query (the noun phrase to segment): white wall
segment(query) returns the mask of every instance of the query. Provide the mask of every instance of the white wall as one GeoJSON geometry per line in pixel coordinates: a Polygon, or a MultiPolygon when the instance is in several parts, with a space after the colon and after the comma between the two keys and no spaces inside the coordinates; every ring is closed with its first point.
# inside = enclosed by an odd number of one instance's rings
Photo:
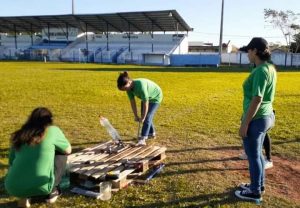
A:
{"type": "MultiPolygon", "coordinates": [[[[296,54],[288,53],[272,53],[271,58],[272,62],[276,65],[285,66],[300,66],[300,53],[296,54]],[[286,61],[286,65],[285,63],[286,61]]],[[[221,60],[222,63],[235,64],[249,64],[249,59],[248,61],[247,53],[223,53],[221,58],[222,62],[221,60]]]]}
{"type": "Polygon", "coordinates": [[[149,65],[169,65],[170,63],[170,61],[169,56],[168,56],[164,54],[144,54],[144,64],[149,65]]]}

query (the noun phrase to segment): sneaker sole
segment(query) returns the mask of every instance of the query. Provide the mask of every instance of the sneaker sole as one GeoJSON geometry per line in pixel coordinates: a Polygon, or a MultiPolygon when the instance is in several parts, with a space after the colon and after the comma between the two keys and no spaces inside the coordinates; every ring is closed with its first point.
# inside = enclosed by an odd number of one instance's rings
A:
{"type": "Polygon", "coordinates": [[[273,164],[272,166],[265,166],[265,170],[273,168],[273,164]]]}
{"type": "Polygon", "coordinates": [[[256,198],[247,197],[240,195],[240,192],[242,192],[238,190],[236,191],[235,192],[235,196],[241,199],[247,200],[250,201],[261,202],[263,200],[262,197],[256,199],[256,198]]]}
{"type": "Polygon", "coordinates": [[[54,204],[57,200],[59,196],[56,196],[50,199],[47,199],[46,202],[50,204],[54,204]]]}

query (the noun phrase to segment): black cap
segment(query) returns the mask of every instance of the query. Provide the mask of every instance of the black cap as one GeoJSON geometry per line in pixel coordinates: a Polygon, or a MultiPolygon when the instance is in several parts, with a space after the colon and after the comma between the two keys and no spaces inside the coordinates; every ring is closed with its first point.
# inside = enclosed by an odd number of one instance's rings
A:
{"type": "Polygon", "coordinates": [[[254,37],[247,46],[244,46],[239,49],[239,51],[246,52],[248,52],[249,49],[257,49],[259,51],[263,51],[269,47],[268,44],[268,43],[264,38],[258,37],[254,37]]]}

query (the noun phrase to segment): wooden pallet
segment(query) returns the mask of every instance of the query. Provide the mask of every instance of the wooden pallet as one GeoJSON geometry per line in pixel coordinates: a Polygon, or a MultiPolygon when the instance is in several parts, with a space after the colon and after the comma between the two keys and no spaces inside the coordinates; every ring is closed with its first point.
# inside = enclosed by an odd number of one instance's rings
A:
{"type": "Polygon", "coordinates": [[[140,176],[153,167],[162,163],[166,156],[165,152],[167,148],[163,147],[148,145],[150,146],[138,146],[138,147],[131,143],[126,143],[122,146],[115,144],[111,141],[89,148],[85,149],[77,153],[71,154],[68,158],[70,177],[72,184],[82,186],[91,189],[97,189],[100,183],[104,181],[111,181],[113,190],[118,190],[126,186],[131,183],[133,178],[140,176]],[[119,173],[112,178],[107,176],[112,172],[119,173]]]}

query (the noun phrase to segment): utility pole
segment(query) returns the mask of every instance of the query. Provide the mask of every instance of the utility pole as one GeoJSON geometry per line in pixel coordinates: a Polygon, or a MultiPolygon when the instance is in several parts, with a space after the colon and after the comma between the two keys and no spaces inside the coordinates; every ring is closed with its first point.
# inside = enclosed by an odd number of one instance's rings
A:
{"type": "Polygon", "coordinates": [[[74,0],[72,0],[72,15],[74,15],[74,0]]]}
{"type": "Polygon", "coordinates": [[[221,15],[220,31],[219,47],[219,54],[221,58],[222,50],[222,45],[223,39],[222,41],[223,35],[223,22],[224,6],[224,0],[222,0],[221,15]]]}

